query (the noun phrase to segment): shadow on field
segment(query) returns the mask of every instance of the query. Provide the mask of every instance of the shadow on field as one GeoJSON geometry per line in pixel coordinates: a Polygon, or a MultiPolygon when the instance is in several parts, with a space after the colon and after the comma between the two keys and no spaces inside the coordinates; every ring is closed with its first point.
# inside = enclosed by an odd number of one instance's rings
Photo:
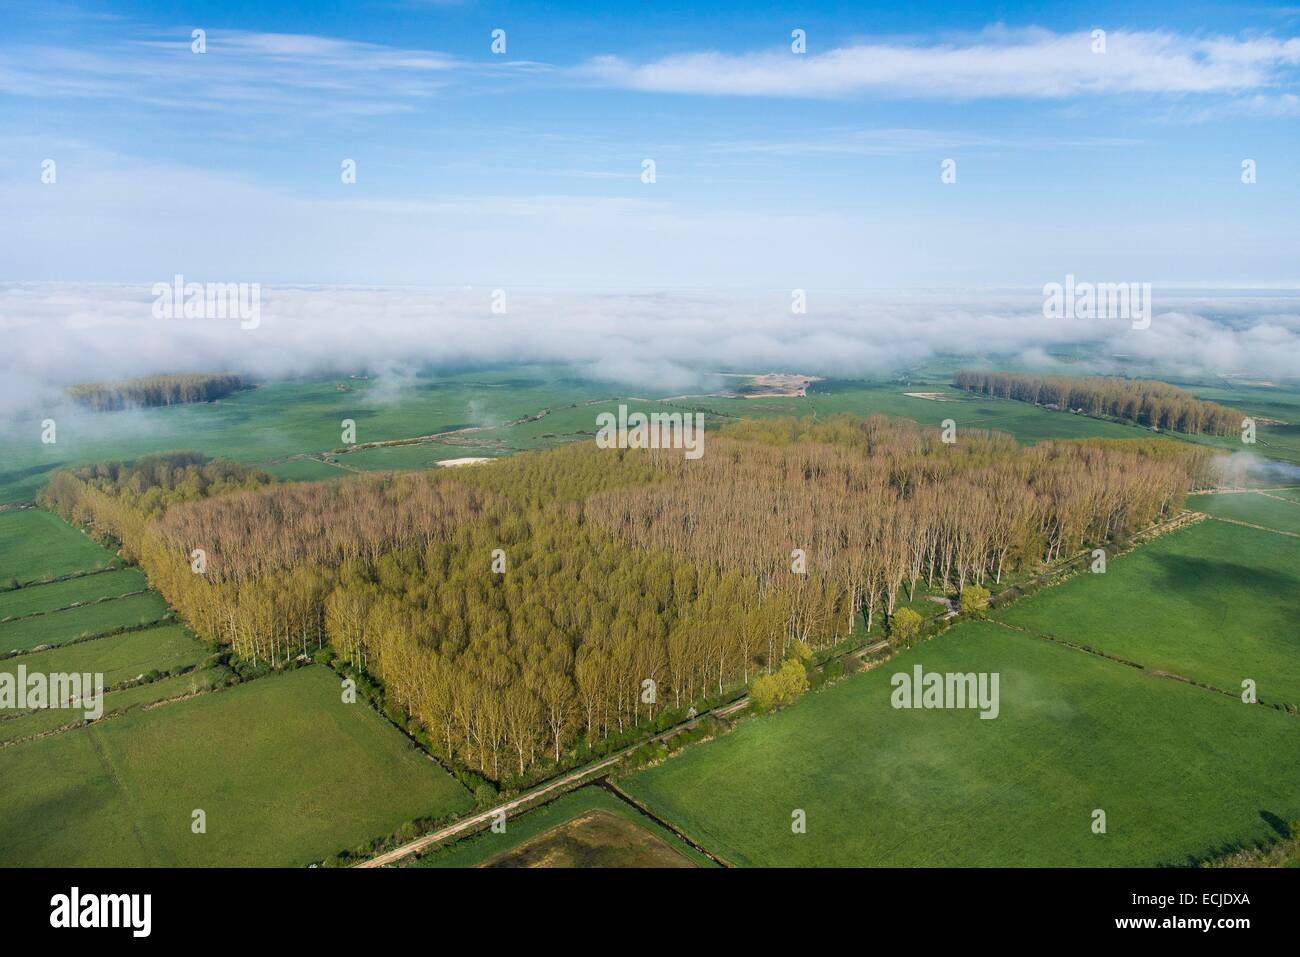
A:
{"type": "Polygon", "coordinates": [[[64,466],[64,462],[53,462],[55,463],[42,464],[6,472],[0,472],[0,485],[7,484],[23,479],[49,472],[64,466]]]}
{"type": "Polygon", "coordinates": [[[1275,814],[1267,810],[1259,810],[1259,817],[1282,838],[1287,838],[1291,837],[1290,828],[1287,821],[1275,814]]]}
{"type": "Polygon", "coordinates": [[[1156,587],[1174,590],[1191,587],[1214,585],[1213,589],[1201,587],[1206,600],[1223,601],[1225,587],[1240,587],[1274,592],[1278,590],[1284,591],[1295,588],[1295,578],[1265,566],[1251,566],[1208,558],[1190,558],[1178,555],[1154,554],[1153,558],[1160,571],[1160,578],[1153,583],[1156,587]]]}

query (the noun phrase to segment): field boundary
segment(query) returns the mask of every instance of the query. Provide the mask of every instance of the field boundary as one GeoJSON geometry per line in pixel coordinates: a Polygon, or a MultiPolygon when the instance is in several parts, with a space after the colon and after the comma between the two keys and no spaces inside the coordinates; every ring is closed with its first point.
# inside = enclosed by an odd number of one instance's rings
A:
{"type": "Polygon", "coordinates": [[[1205,513],[1197,513],[1203,515],[1207,518],[1212,520],[1263,531],[1288,537],[1300,539],[1300,533],[1285,531],[1239,520],[1205,513]]]}
{"type": "MultiPolygon", "coordinates": [[[[1068,640],[1052,634],[1035,631],[997,619],[985,618],[988,622],[1012,631],[1055,644],[1063,647],[1135,669],[1151,677],[1171,680],[1238,700],[1239,694],[1177,673],[1159,669],[1097,649],[1091,646],[1068,640]]],[[[1256,704],[1296,716],[1288,703],[1273,703],[1257,697],[1256,704]]]]}
{"type": "Polygon", "coordinates": [[[149,622],[119,627],[92,634],[84,635],[60,643],[38,645],[31,648],[15,649],[5,652],[0,652],[0,661],[22,656],[39,653],[57,648],[65,648],[83,643],[137,631],[142,631],[174,622],[185,627],[169,604],[166,615],[149,622]]]}
{"type": "MultiPolygon", "coordinates": [[[[42,616],[49,615],[78,608],[110,602],[125,598],[135,597],[147,593],[151,588],[147,587],[136,591],[112,596],[102,596],[98,598],[82,601],[74,602],[68,605],[43,611],[33,612],[19,616],[0,618],[0,625],[23,621],[42,616]]],[[[14,591],[21,591],[21,588],[14,591]]]]}
{"type": "Polygon", "coordinates": [[[709,849],[683,831],[679,827],[663,818],[648,807],[629,795],[606,777],[599,780],[597,785],[603,788],[650,820],[676,836],[692,848],[724,868],[735,868],[734,864],[709,849]]]}

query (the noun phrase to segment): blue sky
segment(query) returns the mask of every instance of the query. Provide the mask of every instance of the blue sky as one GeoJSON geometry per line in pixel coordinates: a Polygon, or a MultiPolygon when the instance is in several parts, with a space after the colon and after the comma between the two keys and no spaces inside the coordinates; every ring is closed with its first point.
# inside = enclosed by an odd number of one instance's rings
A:
{"type": "Polygon", "coordinates": [[[0,3],[0,214],[0,279],[149,282],[178,273],[214,280],[625,289],[738,289],[1040,286],[1065,275],[1186,285],[1300,285],[1300,88],[1300,7],[1211,4],[840,4],[693,4],[367,3],[0,3]],[[491,53],[491,30],[506,30],[506,55],[491,53]],[[207,53],[190,52],[192,29],[206,30],[207,53]],[[357,161],[357,183],[340,182],[342,160],[357,161]],[[791,52],[790,31],[806,30],[807,53],[791,52]],[[1258,182],[1241,183],[1242,160],[1256,160],[1258,182]],[[57,183],[41,183],[42,160],[56,160],[57,183]],[[956,160],[957,183],[940,182],[943,160],[956,160]],[[1106,30],[1106,53],[1091,52],[1092,30],[1106,30]],[[641,182],[642,160],[655,160],[657,182],[641,182]]]}

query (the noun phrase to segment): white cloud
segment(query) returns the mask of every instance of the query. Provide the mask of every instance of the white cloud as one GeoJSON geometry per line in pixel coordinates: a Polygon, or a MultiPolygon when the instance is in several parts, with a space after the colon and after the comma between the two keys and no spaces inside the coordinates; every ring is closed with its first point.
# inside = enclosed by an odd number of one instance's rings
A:
{"type": "Polygon", "coordinates": [[[126,101],[136,104],[191,109],[269,113],[326,108],[333,114],[369,115],[409,111],[423,100],[468,77],[530,75],[546,69],[545,65],[520,61],[478,63],[440,52],[319,36],[212,29],[206,33],[206,53],[193,53],[188,27],[173,36],[115,42],[102,47],[13,46],[5,49],[0,65],[0,92],[26,97],[69,97],[126,101]]]}
{"type": "Polygon", "coordinates": [[[585,375],[650,393],[671,394],[708,383],[708,371],[797,371],[848,377],[886,373],[936,354],[1013,355],[1044,363],[1050,351],[1066,346],[1089,361],[1072,369],[1115,370],[1121,354],[1170,375],[1240,372],[1287,378],[1300,369],[1300,299],[1293,295],[1188,294],[1155,289],[1155,318],[1148,330],[1133,330],[1126,321],[1054,321],[1043,319],[1039,292],[811,294],[808,315],[791,315],[789,293],[566,293],[510,289],[505,316],[491,313],[491,288],[433,289],[329,286],[263,288],[261,325],[244,331],[236,320],[155,319],[149,285],[0,284],[0,416],[12,415],[25,406],[56,401],[60,387],[69,383],[175,371],[230,370],[272,377],[331,371],[392,370],[428,364],[555,362],[572,364],[585,375]]]}
{"type": "Polygon", "coordinates": [[[691,94],[793,97],[836,97],[860,94],[964,100],[991,97],[1063,98],[1086,94],[1235,92],[1271,86],[1279,82],[1284,68],[1300,64],[1300,38],[1197,38],[1165,32],[1108,32],[1105,53],[1093,53],[1090,32],[1060,34],[1036,29],[1019,31],[993,30],[968,41],[923,45],[876,41],[795,56],[787,49],[738,54],[710,51],[681,54],[639,64],[616,56],[596,57],[579,71],[597,82],[636,90],[691,94]]]}

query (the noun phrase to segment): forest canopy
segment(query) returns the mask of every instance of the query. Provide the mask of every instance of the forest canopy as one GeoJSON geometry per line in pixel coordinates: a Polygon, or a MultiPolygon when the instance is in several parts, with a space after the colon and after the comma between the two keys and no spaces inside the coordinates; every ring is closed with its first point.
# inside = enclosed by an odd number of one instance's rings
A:
{"type": "Polygon", "coordinates": [[[664,708],[683,708],[778,670],[793,647],[825,648],[893,613],[920,580],[956,593],[1126,535],[1179,512],[1187,491],[1211,483],[1211,450],[1160,439],[1051,442],[1024,448],[1004,434],[966,430],[955,445],[910,422],[842,415],[823,419],[743,419],[714,438],[699,461],[651,450],[600,449],[590,442],[513,456],[474,470],[377,474],[326,482],[275,485],[255,470],[186,453],[56,473],[41,503],[116,539],[197,633],[247,656],[281,662],[324,646],[382,681],[390,703],[421,724],[445,757],[497,781],[522,781],[580,745],[595,746],[656,718],[664,708]],[[191,565],[196,548],[207,556],[203,574],[191,565]]]}
{"type": "Polygon", "coordinates": [[[221,373],[192,373],[186,374],[152,376],[114,382],[75,384],[67,387],[66,391],[75,401],[96,411],[112,411],[132,407],[150,407],[213,401],[249,386],[240,375],[221,373]]]}
{"type": "Polygon", "coordinates": [[[1192,434],[1230,435],[1241,430],[1242,413],[1224,406],[1197,399],[1185,390],[1160,381],[1101,377],[1080,377],[960,370],[953,375],[954,386],[971,392],[1071,410],[1079,410],[1092,416],[1109,416],[1155,429],[1192,434]]]}

